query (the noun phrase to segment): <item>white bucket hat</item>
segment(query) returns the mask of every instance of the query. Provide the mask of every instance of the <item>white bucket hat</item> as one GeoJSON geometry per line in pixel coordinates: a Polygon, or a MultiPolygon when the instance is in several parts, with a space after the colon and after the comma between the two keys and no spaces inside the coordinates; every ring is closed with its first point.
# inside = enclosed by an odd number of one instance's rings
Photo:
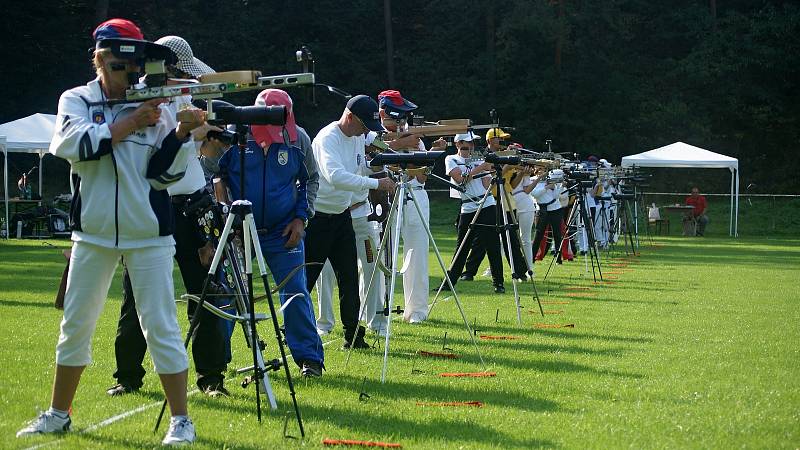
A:
{"type": "Polygon", "coordinates": [[[178,36],[164,36],[156,41],[156,43],[170,48],[176,55],[178,60],[175,67],[185,73],[197,78],[204,74],[215,73],[213,69],[193,55],[193,52],[186,40],[178,36]]]}

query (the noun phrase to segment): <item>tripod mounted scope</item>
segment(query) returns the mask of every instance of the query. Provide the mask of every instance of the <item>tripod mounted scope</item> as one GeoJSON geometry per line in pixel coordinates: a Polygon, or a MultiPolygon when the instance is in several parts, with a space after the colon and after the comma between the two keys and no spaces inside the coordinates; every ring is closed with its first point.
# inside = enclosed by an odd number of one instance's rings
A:
{"type": "Polygon", "coordinates": [[[424,166],[425,165],[434,165],[438,160],[442,159],[446,155],[446,151],[429,151],[425,152],[393,153],[377,153],[370,162],[371,166],[397,165],[401,166],[414,165],[424,166]]]}

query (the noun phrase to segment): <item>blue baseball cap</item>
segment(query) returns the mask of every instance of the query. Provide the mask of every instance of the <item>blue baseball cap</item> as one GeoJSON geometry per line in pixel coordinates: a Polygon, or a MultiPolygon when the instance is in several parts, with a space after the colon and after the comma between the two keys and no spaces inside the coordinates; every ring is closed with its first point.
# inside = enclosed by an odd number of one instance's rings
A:
{"type": "Polygon", "coordinates": [[[410,112],[416,110],[418,106],[405,98],[396,90],[385,90],[378,95],[378,99],[380,108],[384,109],[389,116],[396,119],[406,116],[410,112]]]}
{"type": "Polygon", "coordinates": [[[370,97],[366,95],[358,95],[351,98],[348,102],[346,107],[350,111],[371,131],[378,132],[385,132],[386,130],[383,126],[380,119],[378,104],[370,97]]]}

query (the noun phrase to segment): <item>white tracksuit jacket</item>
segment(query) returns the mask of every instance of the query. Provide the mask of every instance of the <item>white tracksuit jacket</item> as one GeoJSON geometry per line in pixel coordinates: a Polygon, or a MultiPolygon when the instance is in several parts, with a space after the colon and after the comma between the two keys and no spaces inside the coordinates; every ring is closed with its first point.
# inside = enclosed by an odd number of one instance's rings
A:
{"type": "Polygon", "coordinates": [[[71,162],[73,197],[71,209],[72,240],[86,242],[104,247],[124,249],[174,245],[170,201],[166,188],[181,179],[185,172],[189,158],[195,155],[195,147],[190,138],[181,143],[175,135],[176,119],[165,106],[158,124],[135,131],[112,147],[109,125],[122,119],[133,112],[138,104],[113,105],[93,104],[105,100],[98,78],[87,84],[64,92],[59,101],[55,132],[49,152],[71,162]]]}

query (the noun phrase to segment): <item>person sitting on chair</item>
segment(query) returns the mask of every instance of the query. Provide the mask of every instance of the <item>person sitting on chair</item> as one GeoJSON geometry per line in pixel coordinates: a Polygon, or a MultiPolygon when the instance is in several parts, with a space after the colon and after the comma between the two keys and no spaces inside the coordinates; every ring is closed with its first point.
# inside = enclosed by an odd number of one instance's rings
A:
{"type": "Polygon", "coordinates": [[[696,236],[704,236],[705,228],[709,220],[706,214],[707,206],[706,198],[702,195],[699,194],[699,190],[697,187],[693,187],[691,191],[691,195],[685,199],[685,204],[689,206],[693,206],[694,208],[687,216],[688,219],[695,221],[696,225],[696,236]]]}

